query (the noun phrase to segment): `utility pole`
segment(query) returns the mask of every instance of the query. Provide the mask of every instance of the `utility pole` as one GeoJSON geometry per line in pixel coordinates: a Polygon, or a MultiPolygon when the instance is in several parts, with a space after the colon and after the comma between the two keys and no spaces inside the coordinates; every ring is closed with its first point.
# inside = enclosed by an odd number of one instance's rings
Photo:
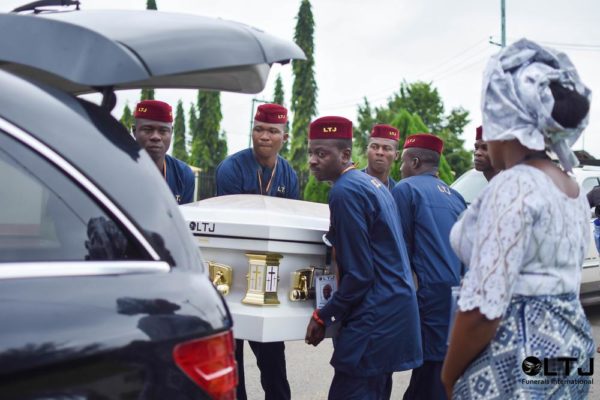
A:
{"type": "Polygon", "coordinates": [[[252,131],[254,119],[255,105],[257,103],[270,103],[270,101],[259,99],[254,98],[252,99],[251,114],[250,122],[249,137],[249,142],[248,147],[252,147],[252,131]]]}
{"type": "Polygon", "coordinates": [[[506,13],[505,0],[501,0],[501,46],[504,47],[506,46],[506,13]]]}
{"type": "Polygon", "coordinates": [[[504,47],[506,46],[506,9],[505,0],[501,0],[501,36],[500,43],[497,42],[493,40],[492,36],[490,36],[489,41],[489,43],[497,46],[504,47]]]}

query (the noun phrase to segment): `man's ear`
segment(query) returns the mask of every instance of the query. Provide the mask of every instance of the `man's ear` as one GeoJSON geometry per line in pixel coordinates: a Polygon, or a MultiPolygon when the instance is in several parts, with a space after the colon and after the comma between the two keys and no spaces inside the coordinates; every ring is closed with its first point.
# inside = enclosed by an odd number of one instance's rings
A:
{"type": "Polygon", "coordinates": [[[414,170],[418,170],[421,167],[422,163],[419,157],[414,156],[414,157],[411,158],[411,166],[414,170]]]}
{"type": "Polygon", "coordinates": [[[401,154],[399,150],[397,150],[395,154],[394,161],[398,160],[401,154]]]}
{"type": "Polygon", "coordinates": [[[289,138],[289,133],[285,132],[283,134],[283,143],[287,142],[289,138]]]}
{"type": "Polygon", "coordinates": [[[352,149],[348,148],[347,148],[342,151],[342,161],[345,163],[351,161],[352,157],[352,149]]]}

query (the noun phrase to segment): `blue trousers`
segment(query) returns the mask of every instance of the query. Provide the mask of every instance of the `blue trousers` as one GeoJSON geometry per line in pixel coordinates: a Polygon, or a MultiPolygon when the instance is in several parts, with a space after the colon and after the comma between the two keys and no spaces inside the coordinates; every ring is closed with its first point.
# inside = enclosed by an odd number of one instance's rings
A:
{"type": "MultiPolygon", "coordinates": [[[[257,365],[260,371],[261,381],[261,385],[265,393],[265,400],[290,400],[291,396],[290,387],[287,378],[285,356],[285,346],[283,342],[259,343],[261,342],[248,341],[253,352],[257,359],[257,365]]],[[[238,373],[237,400],[247,400],[245,385],[243,349],[244,341],[236,338],[236,359],[238,366],[238,373]]]]}
{"type": "Polygon", "coordinates": [[[391,395],[392,383],[392,373],[379,375],[371,377],[358,377],[348,375],[336,370],[334,376],[329,392],[328,400],[389,400],[391,395]]]}
{"type": "Polygon", "coordinates": [[[445,400],[447,399],[443,385],[441,381],[441,373],[443,362],[441,361],[424,361],[423,365],[412,370],[411,378],[409,386],[403,396],[403,400],[445,400]]]}

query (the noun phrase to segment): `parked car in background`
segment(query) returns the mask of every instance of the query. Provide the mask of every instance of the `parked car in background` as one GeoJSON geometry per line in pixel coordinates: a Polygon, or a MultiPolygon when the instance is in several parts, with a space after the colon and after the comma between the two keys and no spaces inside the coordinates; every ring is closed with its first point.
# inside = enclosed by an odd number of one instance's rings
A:
{"type": "MultiPolygon", "coordinates": [[[[580,297],[582,304],[587,305],[598,303],[600,302],[600,258],[595,243],[593,235],[594,229],[593,220],[596,218],[590,210],[590,244],[588,249],[588,253],[584,261],[582,275],[582,279],[580,297]]],[[[459,177],[451,186],[460,193],[468,204],[472,203],[479,194],[488,183],[486,179],[481,172],[471,169],[459,177]]],[[[600,166],[588,165],[581,165],[573,169],[574,175],[582,190],[587,193],[595,186],[600,185],[600,166]]]]}
{"type": "Polygon", "coordinates": [[[271,64],[304,57],[297,46],[241,24],[194,16],[145,11],[73,11],[35,15],[0,14],[0,127],[0,382],[0,399],[234,399],[237,380],[231,316],[225,302],[209,280],[204,261],[170,191],[151,159],[110,114],[117,88],[158,87],[191,87],[254,93],[263,89],[271,64]],[[96,105],[75,96],[95,90],[103,94],[102,104],[96,105]]]}

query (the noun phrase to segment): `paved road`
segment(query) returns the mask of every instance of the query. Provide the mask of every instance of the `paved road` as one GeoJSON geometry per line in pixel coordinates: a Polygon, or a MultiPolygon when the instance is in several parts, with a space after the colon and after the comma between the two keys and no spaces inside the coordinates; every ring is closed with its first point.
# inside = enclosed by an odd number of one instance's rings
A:
{"type": "MultiPolygon", "coordinates": [[[[319,400],[327,398],[328,388],[333,376],[333,368],[328,364],[333,350],[331,340],[327,339],[316,348],[299,341],[286,343],[286,353],[288,373],[293,400],[319,400]]],[[[254,356],[246,344],[245,349],[245,365],[247,392],[250,400],[257,400],[264,399],[264,394],[260,385],[259,375],[254,356]]],[[[410,371],[395,373],[393,377],[393,383],[392,399],[397,400],[401,399],[410,379],[410,371]]],[[[594,330],[595,343],[600,344],[600,305],[586,308],[586,312],[594,330]]],[[[593,399],[600,399],[600,361],[595,364],[594,381],[588,398],[593,399]]]]}

